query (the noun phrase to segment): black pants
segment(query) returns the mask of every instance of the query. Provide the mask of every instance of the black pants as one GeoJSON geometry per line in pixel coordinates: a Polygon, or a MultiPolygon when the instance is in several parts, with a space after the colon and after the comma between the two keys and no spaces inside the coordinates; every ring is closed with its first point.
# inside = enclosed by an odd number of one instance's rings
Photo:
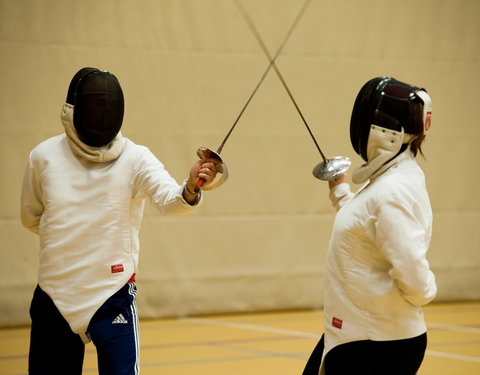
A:
{"type": "MultiPolygon", "coordinates": [[[[423,360],[427,344],[427,337],[426,333],[416,337],[402,340],[386,341],[373,341],[369,340],[357,341],[344,344],[338,346],[329,351],[325,357],[325,375],[347,375],[351,374],[360,375],[412,375],[416,374],[423,360]]],[[[309,359],[303,372],[303,375],[318,375],[324,348],[324,338],[323,336],[313,351],[309,359]]]]}

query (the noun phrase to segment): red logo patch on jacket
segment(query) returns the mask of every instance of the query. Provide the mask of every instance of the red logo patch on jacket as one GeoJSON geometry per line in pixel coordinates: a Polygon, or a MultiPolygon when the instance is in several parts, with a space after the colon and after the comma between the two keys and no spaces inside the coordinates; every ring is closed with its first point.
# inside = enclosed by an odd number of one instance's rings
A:
{"type": "Polygon", "coordinates": [[[343,321],[341,319],[334,317],[332,319],[332,326],[339,329],[343,329],[342,328],[343,321]]]}
{"type": "Polygon", "coordinates": [[[113,274],[117,273],[124,272],[124,268],[122,264],[118,264],[116,265],[112,265],[111,268],[111,273],[113,274]]]}

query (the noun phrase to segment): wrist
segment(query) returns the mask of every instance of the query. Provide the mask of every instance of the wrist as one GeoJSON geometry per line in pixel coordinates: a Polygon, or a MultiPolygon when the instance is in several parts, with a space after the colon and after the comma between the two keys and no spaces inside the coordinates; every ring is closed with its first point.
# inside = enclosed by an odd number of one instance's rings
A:
{"type": "Polygon", "coordinates": [[[199,200],[199,193],[197,193],[193,190],[195,189],[191,189],[188,187],[188,183],[187,182],[184,186],[182,194],[183,198],[188,204],[193,205],[197,204],[199,200]]]}
{"type": "Polygon", "coordinates": [[[186,183],[185,186],[184,190],[186,193],[188,195],[194,197],[192,196],[197,196],[198,194],[199,193],[194,191],[196,190],[193,188],[194,189],[189,188],[188,183],[186,183]]]}

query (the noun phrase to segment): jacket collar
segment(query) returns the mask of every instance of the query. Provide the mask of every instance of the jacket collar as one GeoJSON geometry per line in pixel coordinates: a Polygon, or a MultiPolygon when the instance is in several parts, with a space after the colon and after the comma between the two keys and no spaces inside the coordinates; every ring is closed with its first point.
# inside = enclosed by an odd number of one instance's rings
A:
{"type": "Polygon", "coordinates": [[[93,147],[85,144],[79,139],[73,124],[73,114],[74,106],[68,103],[65,103],[61,113],[61,120],[64,127],[68,142],[74,154],[80,157],[93,162],[108,162],[117,159],[122,152],[125,144],[125,141],[120,132],[117,135],[109,144],[101,147],[93,147]]]}

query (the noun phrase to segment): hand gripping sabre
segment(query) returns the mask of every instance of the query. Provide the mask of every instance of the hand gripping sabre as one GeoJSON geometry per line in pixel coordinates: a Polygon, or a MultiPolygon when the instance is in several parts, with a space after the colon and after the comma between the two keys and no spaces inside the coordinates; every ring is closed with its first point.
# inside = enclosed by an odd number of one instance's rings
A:
{"type": "MultiPolygon", "coordinates": [[[[275,61],[282,51],[289,38],[305,12],[311,0],[306,0],[292,24],[279,48],[272,59],[269,54],[269,63],[263,74],[238,115],[229,131],[216,151],[214,151],[206,147],[201,147],[197,149],[197,154],[201,159],[210,158],[217,161],[217,172],[221,174],[221,177],[208,186],[202,189],[207,190],[215,189],[224,183],[228,177],[228,170],[220,154],[224,146],[237,124],[246,109],[266,77],[272,66],[276,69],[275,61]]],[[[199,179],[194,190],[197,192],[203,185],[205,181],[203,179],[199,179]]]]}
{"type": "Polygon", "coordinates": [[[316,178],[327,181],[334,180],[344,173],[350,167],[351,163],[349,157],[338,156],[327,159],[322,151],[297,103],[277,66],[271,56],[266,46],[246,9],[239,0],[235,0],[237,7],[245,19],[260,46],[270,62],[269,67],[273,66],[275,71],[306,127],[313,141],[323,160],[313,168],[313,174],[316,178]]]}

